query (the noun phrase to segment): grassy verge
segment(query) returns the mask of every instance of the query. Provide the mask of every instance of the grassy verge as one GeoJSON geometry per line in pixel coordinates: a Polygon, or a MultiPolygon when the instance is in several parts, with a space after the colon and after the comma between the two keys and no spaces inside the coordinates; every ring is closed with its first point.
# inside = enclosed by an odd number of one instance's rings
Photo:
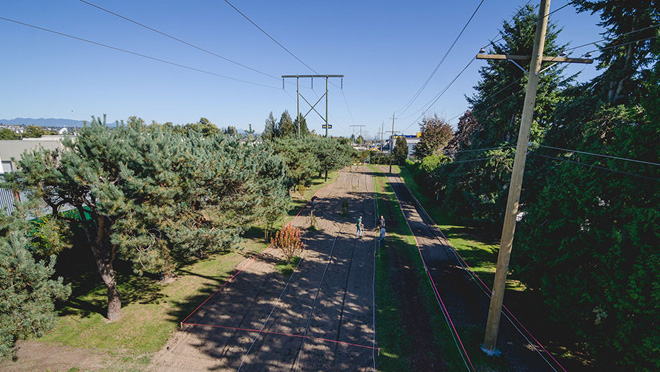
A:
{"type": "MultiPolygon", "coordinates": [[[[426,212],[431,216],[456,250],[465,260],[476,274],[490,287],[493,283],[496,267],[499,245],[480,235],[478,231],[474,228],[454,223],[451,220],[442,210],[439,206],[438,202],[425,194],[415,180],[412,174],[407,168],[396,166],[392,168],[394,172],[399,172],[408,187],[419,201],[425,208],[426,212]]],[[[522,291],[526,288],[521,283],[510,276],[507,280],[507,290],[522,291]]]]}
{"type": "MultiPolygon", "coordinates": [[[[419,279],[421,300],[429,315],[428,321],[433,333],[435,346],[440,350],[444,350],[443,359],[449,370],[458,370],[464,367],[459,353],[450,351],[456,350],[449,330],[443,318],[419,256],[415,241],[406,224],[393,191],[387,182],[384,175],[375,175],[374,180],[377,197],[377,214],[383,214],[387,210],[393,211],[393,216],[397,222],[395,227],[389,230],[386,244],[391,249],[395,250],[401,255],[414,264],[414,269],[419,279]]],[[[379,249],[376,264],[377,338],[381,351],[378,361],[379,369],[385,371],[412,370],[411,360],[421,351],[415,349],[413,340],[408,339],[401,320],[401,308],[408,305],[399,302],[393,294],[391,271],[389,271],[390,261],[388,249],[379,249]]],[[[375,173],[379,172],[375,166],[369,166],[375,173]]]]}
{"type": "MultiPolygon", "coordinates": [[[[153,277],[131,275],[130,270],[118,271],[119,290],[122,297],[121,319],[109,324],[103,316],[107,302],[106,289],[92,266],[80,267],[73,284],[74,294],[60,310],[60,317],[57,327],[39,341],[80,348],[92,348],[107,351],[112,366],[108,371],[138,371],[146,369],[154,353],[161,349],[182,320],[230,277],[236,265],[251,255],[261,252],[268,245],[263,241],[263,227],[254,227],[246,232],[244,240],[237,249],[222,254],[218,254],[179,269],[176,280],[166,284],[153,277]]],[[[291,207],[279,223],[288,222],[317,190],[337,180],[338,172],[332,172],[327,181],[318,178],[302,195],[295,193],[292,197],[291,207]]],[[[288,271],[286,267],[281,267],[282,272],[288,271]]]]}

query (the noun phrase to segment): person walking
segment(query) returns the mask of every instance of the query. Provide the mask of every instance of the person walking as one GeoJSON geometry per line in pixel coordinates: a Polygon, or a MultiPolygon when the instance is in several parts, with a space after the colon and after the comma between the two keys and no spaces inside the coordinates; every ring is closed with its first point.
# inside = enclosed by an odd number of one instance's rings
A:
{"type": "Polygon", "coordinates": [[[363,226],[362,221],[362,216],[360,216],[357,221],[356,225],[357,229],[356,233],[357,237],[361,238],[362,236],[362,230],[363,226]]]}

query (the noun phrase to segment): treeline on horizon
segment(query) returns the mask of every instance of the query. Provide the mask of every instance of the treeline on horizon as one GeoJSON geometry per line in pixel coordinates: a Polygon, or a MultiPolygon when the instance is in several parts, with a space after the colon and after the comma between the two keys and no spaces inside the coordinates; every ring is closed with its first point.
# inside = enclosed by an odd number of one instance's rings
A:
{"type": "MultiPolygon", "coordinates": [[[[570,331],[596,361],[598,368],[643,371],[660,371],[660,154],[660,45],[659,41],[660,3],[656,1],[578,0],[573,3],[579,11],[595,12],[600,16],[605,38],[596,61],[600,74],[591,80],[580,84],[562,74],[564,67],[560,63],[549,68],[541,75],[525,172],[510,269],[513,276],[542,297],[554,322],[570,331]]],[[[527,79],[526,74],[509,62],[491,60],[480,70],[481,80],[475,85],[476,93],[468,98],[470,109],[463,114],[454,133],[445,121],[436,117],[426,117],[422,123],[422,138],[416,152],[419,162],[409,163],[417,179],[452,218],[480,228],[491,236],[500,237],[527,79]]],[[[537,14],[533,6],[524,6],[512,20],[503,22],[500,41],[491,43],[489,52],[512,55],[531,55],[537,14]]],[[[572,48],[556,41],[561,28],[550,21],[544,55],[557,55],[572,48]]],[[[521,65],[528,71],[529,63],[521,65]]]]}

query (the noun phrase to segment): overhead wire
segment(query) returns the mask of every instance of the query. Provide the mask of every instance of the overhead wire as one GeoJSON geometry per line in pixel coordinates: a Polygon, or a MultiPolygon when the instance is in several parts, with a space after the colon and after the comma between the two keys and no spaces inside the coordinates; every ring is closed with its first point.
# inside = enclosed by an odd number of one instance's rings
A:
{"type": "Polygon", "coordinates": [[[263,33],[284,50],[302,64],[310,70],[316,74],[320,74],[319,73],[299,58],[292,52],[283,45],[257,24],[245,14],[230,2],[227,0],[223,0],[237,12],[263,33]]]}
{"type": "Polygon", "coordinates": [[[279,87],[271,86],[263,84],[252,82],[223,75],[193,67],[173,62],[143,54],[116,47],[106,44],[86,39],[38,26],[0,16],[0,19],[25,26],[62,36],[114,50],[151,60],[190,70],[218,77],[244,83],[254,85],[276,89],[280,89],[279,87]]]}
{"type": "Polygon", "coordinates": [[[279,80],[280,78],[275,76],[243,64],[203,48],[181,39],[132,19],[95,4],[85,0],[78,0],[81,2],[88,5],[137,25],[183,44],[208,54],[234,64],[265,76],[279,80]]]}
{"type": "Polygon", "coordinates": [[[612,172],[626,175],[660,182],[660,178],[651,177],[634,173],[627,172],[623,171],[620,171],[605,167],[566,159],[544,155],[533,152],[530,152],[530,155],[537,156],[553,160],[561,161],[579,165],[587,166],[593,168],[612,172]]]}
{"type": "MultiPolygon", "coordinates": [[[[660,24],[656,24],[637,30],[635,30],[618,35],[619,37],[628,35],[636,33],[650,29],[660,27],[660,24]]],[[[605,41],[608,41],[608,39],[601,39],[596,41],[584,44],[574,47],[568,48],[565,50],[566,52],[592,45],[605,41]]],[[[603,50],[615,47],[617,46],[626,45],[634,42],[641,41],[658,37],[657,34],[656,36],[642,39],[634,41],[624,44],[618,44],[606,47],[600,48],[598,50],[603,50]]]]}
{"type": "MultiPolygon", "coordinates": [[[[306,63],[287,48],[261,27],[254,21],[243,12],[230,2],[228,0],[224,0],[227,4],[247,20],[255,27],[264,34],[281,48],[303,65],[316,74],[319,75],[319,73],[309,65],[306,63]]],[[[344,95],[344,100],[351,119],[354,122],[353,116],[345,96],[344,95]]],[[[335,125],[342,125],[335,121],[335,125]]],[[[338,86],[331,82],[330,82],[331,85],[338,86]]],[[[318,94],[312,89],[317,96],[318,98],[318,94]]],[[[341,89],[342,93],[343,95],[343,89],[341,89]]]]}
{"type": "MultiPolygon", "coordinates": [[[[434,97],[430,102],[424,105],[420,109],[424,109],[424,107],[428,106],[415,120],[402,131],[403,132],[408,129],[418,121],[442,96],[469,66],[475,59],[471,59],[470,61],[457,76],[434,97]]],[[[524,77],[524,75],[511,83],[497,92],[492,94],[487,98],[491,97],[499,93],[515,83],[524,77]]],[[[514,17],[521,13],[523,8],[531,2],[531,0],[528,0],[518,11],[514,17]]],[[[557,9],[553,13],[562,9],[566,7],[566,5],[557,9]]],[[[492,43],[497,42],[503,38],[499,38],[501,39],[489,42],[492,43]]],[[[459,114],[459,115],[449,120],[451,120],[463,114],[459,114]]],[[[415,113],[420,111],[418,109],[415,113]]],[[[484,49],[487,45],[483,47],[484,49]]]]}
{"type": "Polygon", "coordinates": [[[408,103],[401,109],[397,111],[404,113],[414,102],[419,96],[426,87],[445,60],[460,38],[484,2],[486,0],[481,0],[476,8],[451,45],[434,69],[408,103]]]}
{"type": "Polygon", "coordinates": [[[404,132],[415,124],[418,124],[418,120],[444,95],[455,82],[467,69],[474,61],[472,58],[469,63],[445,86],[441,92],[436,95],[430,104],[424,106],[428,106],[414,121],[403,130],[400,132],[404,132]]]}
{"type": "Polygon", "coordinates": [[[619,157],[610,155],[594,153],[572,149],[563,148],[544,145],[538,144],[533,144],[535,146],[557,150],[568,152],[572,152],[582,154],[607,158],[624,161],[628,162],[632,162],[649,165],[658,166],[660,167],[660,163],[657,163],[628,158],[619,157]]]}

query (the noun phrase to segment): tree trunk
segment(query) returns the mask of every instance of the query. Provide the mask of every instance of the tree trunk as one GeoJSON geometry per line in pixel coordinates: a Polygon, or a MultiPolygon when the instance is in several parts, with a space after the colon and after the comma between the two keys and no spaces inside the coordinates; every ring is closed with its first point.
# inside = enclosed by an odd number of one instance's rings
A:
{"type": "MultiPolygon", "coordinates": [[[[84,229],[98,269],[101,277],[108,290],[107,296],[108,300],[108,304],[106,318],[112,322],[118,320],[120,317],[121,303],[116,281],[116,274],[113,267],[114,255],[113,248],[105,246],[108,244],[105,234],[106,230],[106,218],[102,216],[95,216],[96,226],[88,225],[84,229]]],[[[84,210],[80,207],[79,212],[84,216],[84,210]]]]}
{"type": "Polygon", "coordinates": [[[328,171],[326,167],[325,172],[325,181],[327,181],[328,177],[328,171]]]}

